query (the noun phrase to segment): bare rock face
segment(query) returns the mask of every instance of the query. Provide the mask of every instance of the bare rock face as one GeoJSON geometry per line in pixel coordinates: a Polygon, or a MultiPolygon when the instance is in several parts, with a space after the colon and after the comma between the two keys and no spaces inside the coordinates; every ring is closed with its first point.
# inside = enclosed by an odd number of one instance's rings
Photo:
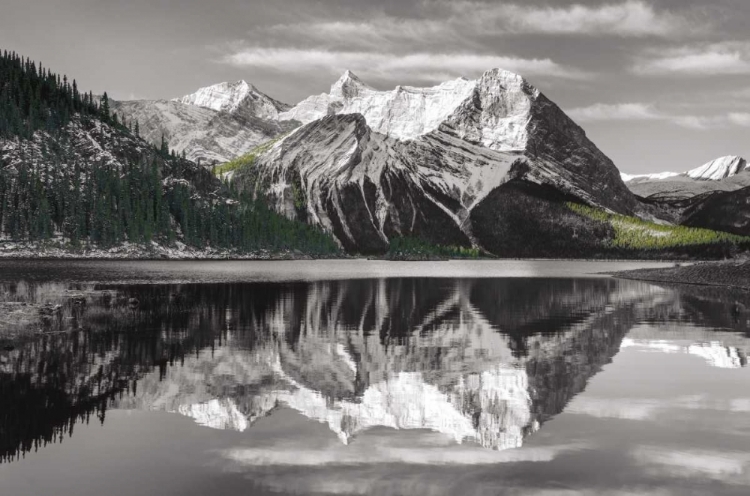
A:
{"type": "Polygon", "coordinates": [[[196,93],[172,100],[148,100],[112,102],[112,110],[130,122],[138,122],[141,136],[150,142],[159,144],[163,136],[170,148],[180,154],[185,152],[187,159],[205,164],[226,162],[245,154],[257,146],[297,126],[294,122],[279,123],[279,115],[290,107],[269,97],[244,81],[230,84],[224,83],[200,89],[196,93]]]}
{"type": "Polygon", "coordinates": [[[270,199],[275,208],[289,217],[304,220],[330,230],[348,251],[383,252],[393,237],[415,235],[440,244],[484,247],[470,213],[492,192],[512,178],[554,188],[567,197],[619,213],[649,215],[646,209],[625,186],[614,164],[586,137],[585,132],[540,92],[520,76],[501,70],[491,70],[475,81],[460,79],[431,88],[399,87],[392,91],[376,91],[348,72],[332,87],[330,94],[311,97],[278,116],[282,119],[294,119],[306,124],[282,140],[257,160],[252,168],[236,173],[239,187],[270,199]]]}

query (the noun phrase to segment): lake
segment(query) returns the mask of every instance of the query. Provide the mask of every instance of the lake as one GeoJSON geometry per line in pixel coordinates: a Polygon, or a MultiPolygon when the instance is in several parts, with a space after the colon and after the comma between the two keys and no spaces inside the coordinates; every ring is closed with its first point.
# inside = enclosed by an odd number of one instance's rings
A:
{"type": "Polygon", "coordinates": [[[352,260],[275,262],[91,262],[0,261],[0,332],[16,335],[0,349],[0,495],[262,495],[267,494],[366,495],[687,495],[750,494],[750,304],[746,293],[698,286],[670,286],[614,279],[602,274],[657,263],[549,261],[387,262],[352,260]]]}

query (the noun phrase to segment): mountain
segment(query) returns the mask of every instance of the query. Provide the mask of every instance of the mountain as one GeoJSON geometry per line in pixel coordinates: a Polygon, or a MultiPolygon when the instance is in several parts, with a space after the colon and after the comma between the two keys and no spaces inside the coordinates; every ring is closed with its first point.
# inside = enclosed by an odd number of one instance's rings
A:
{"type": "Polygon", "coordinates": [[[738,156],[725,156],[709,162],[698,168],[682,173],[665,173],[634,176],[623,174],[623,178],[630,189],[657,207],[674,221],[685,226],[711,229],[746,236],[750,236],[750,211],[747,207],[750,202],[750,172],[745,159],[738,156]]]}
{"type": "Polygon", "coordinates": [[[586,136],[585,132],[539,91],[517,74],[493,69],[477,80],[456,79],[432,88],[398,87],[392,91],[376,91],[348,71],[331,89],[330,93],[311,97],[281,115],[279,119],[292,119],[306,124],[285,137],[234,176],[237,187],[268,199],[275,208],[290,218],[304,220],[332,232],[348,251],[385,252],[392,237],[417,236],[434,243],[480,247],[494,253],[503,253],[503,242],[492,231],[506,212],[496,206],[513,179],[531,185],[514,191],[533,189],[545,198],[551,190],[558,200],[582,202],[608,211],[654,218],[649,206],[641,204],[623,183],[613,163],[586,136]]]}
{"type": "Polygon", "coordinates": [[[222,112],[235,112],[242,111],[248,115],[269,120],[279,120],[279,113],[288,110],[289,106],[271,98],[243,80],[233,83],[222,83],[200,89],[195,93],[173,100],[188,105],[203,107],[222,112]]]}
{"type": "Polygon", "coordinates": [[[150,142],[157,144],[164,138],[171,149],[193,161],[205,164],[223,163],[247,153],[259,145],[296,127],[298,122],[281,122],[279,115],[290,107],[267,96],[245,81],[233,83],[223,83],[203,88],[192,94],[172,100],[141,100],[112,102],[112,110],[129,121],[139,123],[140,135],[150,142]]]}
{"type": "Polygon", "coordinates": [[[77,85],[14,54],[4,54],[0,59],[0,80],[7,82],[0,94],[0,251],[3,256],[37,256],[49,248],[52,256],[67,256],[74,252],[91,255],[90,250],[98,250],[96,256],[215,256],[296,250],[336,253],[339,249],[327,235],[306,225],[288,220],[271,211],[261,202],[245,199],[235,194],[205,168],[176,154],[164,144],[158,149],[146,141],[112,110],[106,92],[100,99],[79,92],[77,85]]]}
{"type": "Polygon", "coordinates": [[[750,176],[747,172],[747,161],[740,156],[726,156],[711,161],[698,168],[681,173],[667,172],[652,174],[636,175],[622,174],[622,178],[630,189],[636,194],[644,198],[663,199],[685,199],[713,191],[733,191],[750,185],[750,176]]]}

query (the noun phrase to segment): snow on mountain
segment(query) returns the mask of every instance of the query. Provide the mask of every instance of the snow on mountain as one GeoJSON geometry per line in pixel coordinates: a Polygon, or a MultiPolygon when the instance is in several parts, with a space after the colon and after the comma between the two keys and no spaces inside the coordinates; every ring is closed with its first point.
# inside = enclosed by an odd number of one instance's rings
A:
{"type": "Polygon", "coordinates": [[[112,110],[129,122],[138,121],[141,136],[147,140],[158,145],[164,136],[170,148],[178,153],[185,152],[188,159],[205,164],[227,162],[247,153],[259,145],[296,127],[296,122],[279,123],[279,114],[288,110],[289,106],[266,95],[242,79],[235,83],[222,83],[200,89],[195,93],[171,100],[111,101],[112,110]]]}
{"type": "Polygon", "coordinates": [[[627,183],[632,181],[647,180],[663,180],[683,175],[681,173],[669,172],[663,172],[661,173],[633,175],[625,173],[621,173],[622,180],[627,183]]]}
{"type": "Polygon", "coordinates": [[[180,154],[184,151],[188,159],[205,164],[216,162],[221,163],[231,160],[248,152],[257,146],[288,130],[276,121],[252,116],[253,111],[242,106],[256,101],[246,98],[234,112],[222,112],[206,107],[165,100],[151,101],[147,100],[135,101],[111,101],[112,110],[131,122],[138,121],[141,136],[148,141],[159,145],[163,136],[170,148],[180,154]]]}
{"type": "Polygon", "coordinates": [[[746,162],[742,157],[736,156],[726,156],[711,161],[700,167],[682,173],[668,172],[634,175],[620,173],[624,182],[641,181],[656,181],[667,180],[679,177],[689,178],[696,180],[702,180],[719,181],[736,175],[742,172],[746,169],[746,162]]]}
{"type": "Polygon", "coordinates": [[[743,158],[736,156],[725,156],[712,161],[700,167],[687,172],[686,174],[693,179],[718,181],[730,177],[734,176],[745,170],[747,164],[743,158]]]}
{"type": "Polygon", "coordinates": [[[621,173],[622,179],[633,192],[643,197],[653,196],[674,199],[686,199],[707,193],[718,191],[734,191],[750,185],[750,174],[743,174],[747,166],[746,160],[738,156],[726,156],[711,161],[700,167],[681,173],[667,172],[651,174],[632,175],[621,173]]]}
{"type": "Polygon", "coordinates": [[[489,118],[481,122],[479,127],[468,127],[462,130],[464,136],[477,138],[483,145],[496,150],[521,150],[525,147],[526,124],[529,119],[530,101],[523,94],[522,86],[527,84],[520,76],[506,71],[496,71],[493,78],[484,77],[473,81],[461,78],[429,88],[399,86],[391,91],[378,91],[367,85],[348,70],[331,88],[330,93],[310,97],[288,111],[280,115],[280,119],[294,119],[305,124],[330,115],[359,113],[364,116],[369,127],[376,132],[401,140],[411,140],[432,132],[456,113],[460,106],[477,91],[482,95],[495,95],[500,98],[490,98],[482,104],[493,105],[503,111],[484,115],[489,118]]]}
{"type": "Polygon", "coordinates": [[[188,105],[193,105],[223,112],[235,112],[250,102],[253,110],[252,115],[257,118],[273,120],[278,120],[280,111],[286,110],[288,106],[269,97],[243,80],[233,83],[225,82],[202,88],[196,92],[173,100],[188,105]]]}
{"type": "Polygon", "coordinates": [[[270,198],[276,209],[289,217],[308,221],[330,230],[348,250],[382,252],[392,237],[417,234],[439,244],[478,245],[470,213],[494,190],[514,177],[551,187],[589,203],[630,215],[642,208],[622,182],[613,163],[587,138],[584,131],[535,88],[517,74],[495,69],[474,81],[460,79],[429,88],[399,87],[392,91],[376,91],[348,72],[332,86],[331,93],[309,98],[279,117],[307,123],[261,156],[252,171],[238,171],[234,179],[241,187],[270,198]]]}

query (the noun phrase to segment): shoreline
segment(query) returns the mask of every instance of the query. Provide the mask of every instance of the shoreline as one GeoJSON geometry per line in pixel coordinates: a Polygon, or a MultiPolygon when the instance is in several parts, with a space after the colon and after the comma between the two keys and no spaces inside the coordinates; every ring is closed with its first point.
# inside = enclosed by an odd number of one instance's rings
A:
{"type": "Polygon", "coordinates": [[[750,261],[744,260],[732,260],[717,262],[701,262],[690,265],[665,268],[647,268],[611,273],[612,277],[623,279],[658,283],[679,284],[698,286],[728,288],[746,291],[750,291],[750,261]]]}

